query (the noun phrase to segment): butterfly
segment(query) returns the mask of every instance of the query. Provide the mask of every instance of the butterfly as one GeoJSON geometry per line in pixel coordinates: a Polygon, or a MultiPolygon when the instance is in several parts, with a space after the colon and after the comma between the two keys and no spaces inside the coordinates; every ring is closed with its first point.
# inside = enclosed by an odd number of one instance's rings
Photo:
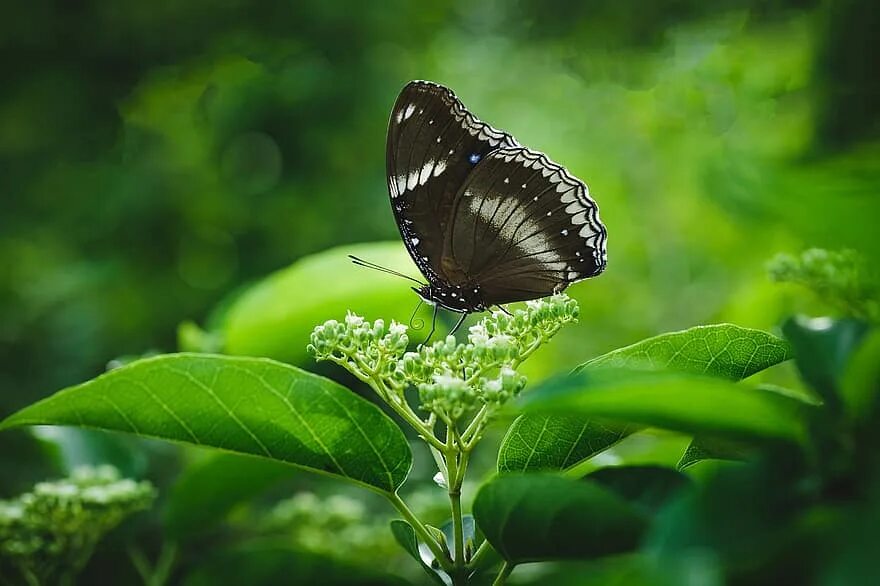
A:
{"type": "Polygon", "coordinates": [[[412,81],[403,88],[392,110],[388,127],[386,149],[387,184],[393,213],[405,247],[428,283],[414,289],[425,302],[462,314],[458,326],[467,315],[511,302],[530,300],[558,293],[574,282],[598,275],[606,266],[606,230],[586,185],[544,154],[520,145],[512,135],[482,122],[468,110],[450,89],[430,81],[412,81]]]}

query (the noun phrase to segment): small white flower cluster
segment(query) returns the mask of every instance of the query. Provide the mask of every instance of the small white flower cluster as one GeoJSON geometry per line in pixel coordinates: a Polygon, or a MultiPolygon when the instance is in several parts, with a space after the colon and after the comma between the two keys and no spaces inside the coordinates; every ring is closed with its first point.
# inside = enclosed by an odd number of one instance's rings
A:
{"type": "Polygon", "coordinates": [[[109,531],[134,512],[149,507],[156,496],[151,483],[120,478],[119,472],[109,465],[95,468],[85,467],[75,470],[70,477],[59,481],[37,483],[32,491],[9,501],[0,501],[0,557],[7,559],[23,576],[32,575],[40,578],[40,583],[56,583],[61,576],[77,571],[86,561],[96,543],[109,531]]]}
{"type": "Polygon", "coordinates": [[[563,325],[576,321],[578,313],[577,303],[563,294],[528,302],[525,309],[517,309],[511,314],[497,311],[470,328],[467,343],[459,343],[452,335],[423,347],[415,352],[405,352],[408,341],[405,326],[393,322],[387,329],[381,319],[371,323],[350,312],[342,323],[332,319],[314,329],[309,348],[319,360],[334,360],[364,379],[376,377],[384,388],[392,389],[400,398],[407,387],[418,387],[422,410],[436,414],[441,420],[451,423],[483,406],[497,408],[519,393],[525,385],[525,378],[515,372],[519,364],[541,344],[550,339],[563,325]]]}
{"type": "MultiPolygon", "coordinates": [[[[273,534],[282,530],[297,548],[332,557],[341,557],[346,559],[359,558],[369,561],[375,560],[377,543],[387,542],[387,522],[385,518],[374,519],[362,501],[346,495],[333,495],[322,497],[311,492],[301,492],[277,503],[268,514],[260,520],[260,524],[273,534]]],[[[396,544],[388,543],[392,553],[396,544]]]]}
{"type": "Polygon", "coordinates": [[[383,377],[395,377],[397,368],[397,362],[404,353],[409,342],[406,326],[394,321],[386,328],[384,320],[378,319],[371,323],[358,315],[348,312],[343,322],[330,320],[314,328],[308,349],[319,360],[333,360],[357,371],[369,371],[383,377]]]}
{"type": "Polygon", "coordinates": [[[836,306],[844,314],[874,323],[880,322],[880,273],[868,263],[864,257],[852,250],[829,250],[817,248],[811,248],[796,256],[785,254],[779,254],[768,263],[767,269],[771,279],[778,282],[789,282],[798,283],[810,289],[827,302],[836,306]]]}

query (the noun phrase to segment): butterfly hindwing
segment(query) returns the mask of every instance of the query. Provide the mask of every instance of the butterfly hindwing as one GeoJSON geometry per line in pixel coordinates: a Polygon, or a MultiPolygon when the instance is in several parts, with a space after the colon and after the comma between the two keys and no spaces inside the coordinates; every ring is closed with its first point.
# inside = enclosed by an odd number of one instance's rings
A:
{"type": "Polygon", "coordinates": [[[451,91],[444,87],[430,82],[413,81],[402,90],[392,111],[388,130],[386,152],[388,186],[396,221],[407,248],[420,270],[430,281],[438,278],[448,280],[447,267],[442,259],[443,246],[454,199],[464,181],[482,158],[499,147],[517,145],[513,137],[480,121],[470,113],[451,91]]]}
{"type": "Polygon", "coordinates": [[[606,231],[598,216],[598,208],[588,194],[586,186],[544,155],[523,147],[504,147],[492,151],[478,163],[462,185],[455,200],[443,250],[470,282],[479,283],[486,305],[538,298],[558,292],[573,282],[596,275],[604,269],[606,231]]]}

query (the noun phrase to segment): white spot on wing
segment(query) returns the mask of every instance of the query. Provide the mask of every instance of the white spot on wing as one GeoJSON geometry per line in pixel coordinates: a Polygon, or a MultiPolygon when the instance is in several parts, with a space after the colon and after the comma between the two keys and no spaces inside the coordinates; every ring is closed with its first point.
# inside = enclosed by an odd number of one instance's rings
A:
{"type": "Polygon", "coordinates": [[[447,164],[446,160],[442,160],[437,162],[436,166],[434,169],[433,174],[435,177],[438,176],[446,170],[447,164]]]}
{"type": "Polygon", "coordinates": [[[414,112],[415,110],[415,105],[413,104],[409,104],[406,109],[403,115],[403,119],[405,120],[410,118],[414,112]]]}
{"type": "Polygon", "coordinates": [[[581,225],[587,223],[587,209],[583,209],[576,213],[571,216],[571,221],[576,225],[581,225]]]}
{"type": "Polygon", "coordinates": [[[435,159],[430,159],[423,165],[421,170],[419,174],[419,185],[424,185],[428,180],[431,176],[432,171],[435,166],[435,159]]]}
{"type": "Polygon", "coordinates": [[[562,203],[570,203],[578,201],[575,194],[575,189],[572,188],[568,191],[562,194],[560,199],[562,203]]]}
{"type": "Polygon", "coordinates": [[[419,175],[419,170],[414,170],[409,173],[407,181],[407,189],[411,190],[415,188],[418,183],[419,175]]]}
{"type": "Polygon", "coordinates": [[[588,224],[582,227],[579,232],[580,236],[588,239],[593,238],[599,234],[588,224]]]}

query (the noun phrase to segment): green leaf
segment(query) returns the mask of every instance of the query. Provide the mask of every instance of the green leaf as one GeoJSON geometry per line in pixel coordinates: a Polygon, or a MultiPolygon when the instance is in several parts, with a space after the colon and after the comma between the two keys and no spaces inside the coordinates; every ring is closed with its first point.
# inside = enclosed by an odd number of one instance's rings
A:
{"type": "Polygon", "coordinates": [[[480,528],[494,548],[507,560],[516,563],[556,559],[584,559],[625,552],[636,546],[647,524],[646,517],[623,500],[594,483],[541,474],[518,474],[497,477],[481,487],[474,502],[473,511],[480,528]]]}
{"type": "Polygon", "coordinates": [[[498,471],[505,472],[551,470],[566,470],[603,451],[629,435],[637,427],[602,422],[596,419],[564,415],[526,414],[517,418],[512,424],[502,442],[498,457],[498,471]]]}
{"type": "Polygon", "coordinates": [[[678,470],[684,470],[700,461],[708,459],[725,460],[744,460],[749,451],[748,447],[738,442],[710,437],[699,437],[692,440],[676,466],[678,470]]]}
{"type": "Polygon", "coordinates": [[[259,458],[229,454],[216,454],[203,461],[191,466],[180,475],[173,487],[167,502],[164,518],[167,535],[176,541],[187,539],[216,527],[235,506],[253,497],[291,474],[291,469],[283,464],[259,458]]]}
{"type": "Polygon", "coordinates": [[[150,457],[155,455],[156,444],[138,438],[89,429],[81,429],[45,426],[32,428],[33,435],[43,441],[53,445],[60,464],[66,473],[71,473],[79,467],[108,464],[116,468],[123,477],[143,478],[149,474],[150,457]]]}
{"type": "Polygon", "coordinates": [[[791,358],[790,347],[784,340],[760,330],[745,328],[731,324],[718,324],[693,327],[686,330],[659,335],[613,351],[587,362],[579,367],[577,372],[587,368],[605,367],[626,368],[643,368],[709,375],[737,381],[791,358]]]}
{"type": "MultiPolygon", "coordinates": [[[[306,350],[313,327],[329,319],[339,319],[351,310],[370,320],[379,318],[408,323],[418,300],[411,288],[412,284],[388,274],[354,265],[347,255],[353,254],[391,269],[418,276],[418,271],[400,242],[342,246],[301,259],[289,267],[271,275],[238,296],[225,313],[222,332],[226,353],[242,355],[265,356],[297,364],[312,364],[312,359],[306,350]]],[[[430,316],[426,307],[419,315],[423,320],[430,316]]]]}
{"type": "Polygon", "coordinates": [[[585,480],[594,482],[619,496],[634,506],[646,513],[654,513],[661,508],[681,491],[690,488],[691,482],[686,476],[674,470],[661,466],[614,466],[600,469],[593,472],[584,477],[585,480]]]}
{"type": "MultiPolygon", "coordinates": [[[[754,451],[754,447],[742,442],[734,441],[709,435],[693,438],[676,466],[678,470],[683,470],[705,459],[736,461],[748,458],[754,451]]],[[[817,407],[823,404],[819,400],[804,393],[776,385],[764,383],[757,386],[756,390],[769,393],[774,393],[792,400],[801,402],[808,406],[817,407]]]]}
{"type": "MultiPolygon", "coordinates": [[[[430,564],[422,556],[418,539],[415,531],[409,523],[403,520],[397,519],[391,521],[390,528],[395,539],[410,556],[419,563],[432,580],[434,582],[445,586],[446,583],[440,575],[447,575],[439,568],[432,568],[430,564]]],[[[428,550],[425,555],[429,560],[433,560],[433,555],[428,550]]]]}
{"type": "Polygon", "coordinates": [[[91,381],[61,391],[14,414],[0,424],[0,429],[29,425],[68,425],[126,432],[263,457],[346,479],[383,492],[393,492],[405,480],[413,459],[404,434],[379,408],[334,382],[296,368],[266,359],[190,354],[170,354],[138,361],[104,374],[91,381]]]}
{"type": "Polygon", "coordinates": [[[840,392],[840,380],[851,355],[858,346],[867,330],[867,325],[862,322],[850,319],[834,321],[829,318],[808,319],[804,318],[792,318],[783,325],[783,332],[796,351],[795,361],[805,382],[820,395],[830,409],[836,409],[841,405],[840,392]]]}
{"type": "Polygon", "coordinates": [[[797,441],[804,435],[803,409],[809,408],[803,402],[774,393],[770,393],[716,378],[678,373],[622,370],[603,368],[584,371],[576,375],[548,381],[523,397],[526,411],[585,417],[594,417],[663,428],[690,434],[706,434],[745,440],[778,440],[797,441]]]}
{"type": "MultiPolygon", "coordinates": [[[[578,367],[575,372],[607,367],[640,368],[710,375],[733,380],[739,380],[790,358],[790,349],[785,341],[765,332],[729,324],[720,324],[695,327],[684,331],[662,334],[600,356],[578,367]]],[[[539,415],[526,413],[515,420],[503,441],[499,451],[498,471],[567,470],[612,446],[640,427],[633,425],[625,426],[578,415],[552,414],[539,415]]]]}

